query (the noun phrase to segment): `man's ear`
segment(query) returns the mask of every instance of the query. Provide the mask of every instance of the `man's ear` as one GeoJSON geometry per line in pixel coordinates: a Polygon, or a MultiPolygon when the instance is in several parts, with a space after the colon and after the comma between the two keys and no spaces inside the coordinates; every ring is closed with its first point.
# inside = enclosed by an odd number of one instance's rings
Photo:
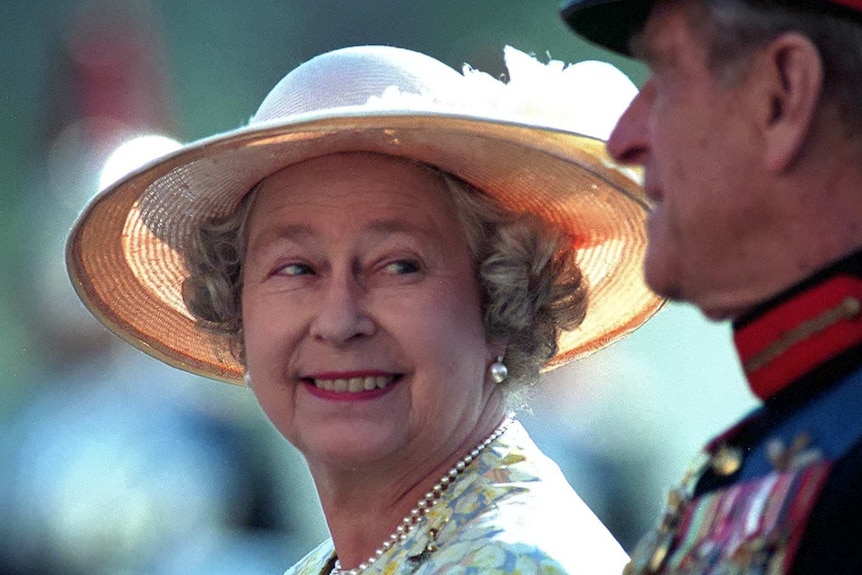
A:
{"type": "Polygon", "coordinates": [[[761,75],[766,99],[763,113],[764,157],[767,169],[776,174],[791,166],[803,148],[813,123],[822,92],[824,69],[818,49],[806,36],[795,32],[787,32],[778,36],[756,57],[757,61],[751,72],[761,75]]]}

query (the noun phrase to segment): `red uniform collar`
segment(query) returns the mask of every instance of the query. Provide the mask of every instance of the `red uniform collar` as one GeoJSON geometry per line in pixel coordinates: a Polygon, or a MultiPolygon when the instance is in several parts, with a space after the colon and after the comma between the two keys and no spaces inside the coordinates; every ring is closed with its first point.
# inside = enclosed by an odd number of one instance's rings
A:
{"type": "Polygon", "coordinates": [[[755,395],[765,401],[817,367],[851,348],[862,344],[862,279],[855,274],[839,272],[792,291],[792,295],[785,294],[762,308],[743,322],[734,325],[734,341],[751,389],[755,395]]]}

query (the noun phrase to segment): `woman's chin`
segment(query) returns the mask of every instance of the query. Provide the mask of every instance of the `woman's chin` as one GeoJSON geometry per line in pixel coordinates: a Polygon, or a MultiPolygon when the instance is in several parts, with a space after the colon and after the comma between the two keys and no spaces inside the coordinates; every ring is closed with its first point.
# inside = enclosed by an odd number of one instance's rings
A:
{"type": "Polygon", "coordinates": [[[366,467],[379,467],[384,460],[398,452],[399,448],[397,439],[400,435],[399,430],[383,420],[354,420],[340,422],[321,428],[315,429],[304,438],[302,451],[312,468],[319,465],[334,469],[342,468],[346,470],[358,471],[366,467]]]}

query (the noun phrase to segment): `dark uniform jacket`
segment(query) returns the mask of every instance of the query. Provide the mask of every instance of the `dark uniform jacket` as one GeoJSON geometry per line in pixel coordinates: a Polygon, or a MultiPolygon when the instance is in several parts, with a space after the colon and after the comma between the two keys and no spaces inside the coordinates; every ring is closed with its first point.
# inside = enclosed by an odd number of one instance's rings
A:
{"type": "Polygon", "coordinates": [[[667,507],[658,527],[639,544],[625,573],[704,574],[862,574],[862,251],[834,265],[761,306],[734,323],[734,341],[752,391],[764,401],[760,408],[711,442],[679,486],[670,493],[667,507]]]}

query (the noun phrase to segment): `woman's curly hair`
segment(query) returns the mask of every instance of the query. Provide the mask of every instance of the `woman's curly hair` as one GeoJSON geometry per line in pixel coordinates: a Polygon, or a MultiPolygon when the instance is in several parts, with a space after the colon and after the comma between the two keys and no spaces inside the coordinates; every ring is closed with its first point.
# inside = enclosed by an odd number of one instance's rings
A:
{"type": "MultiPolygon", "coordinates": [[[[524,389],[537,381],[542,366],[557,353],[557,336],[561,330],[572,330],[582,322],[586,311],[587,292],[571,246],[572,240],[534,214],[512,212],[465,182],[435,168],[420,164],[442,179],[451,195],[457,216],[465,232],[483,295],[483,317],[485,332],[489,341],[502,343],[506,350],[504,360],[510,374],[503,387],[510,392],[524,389]]],[[[232,214],[207,220],[192,234],[183,253],[189,276],[183,284],[182,293],[186,305],[201,327],[219,337],[227,337],[233,353],[240,362],[244,362],[242,311],[241,307],[242,271],[247,237],[246,226],[258,187],[244,197],[232,214]]]]}

